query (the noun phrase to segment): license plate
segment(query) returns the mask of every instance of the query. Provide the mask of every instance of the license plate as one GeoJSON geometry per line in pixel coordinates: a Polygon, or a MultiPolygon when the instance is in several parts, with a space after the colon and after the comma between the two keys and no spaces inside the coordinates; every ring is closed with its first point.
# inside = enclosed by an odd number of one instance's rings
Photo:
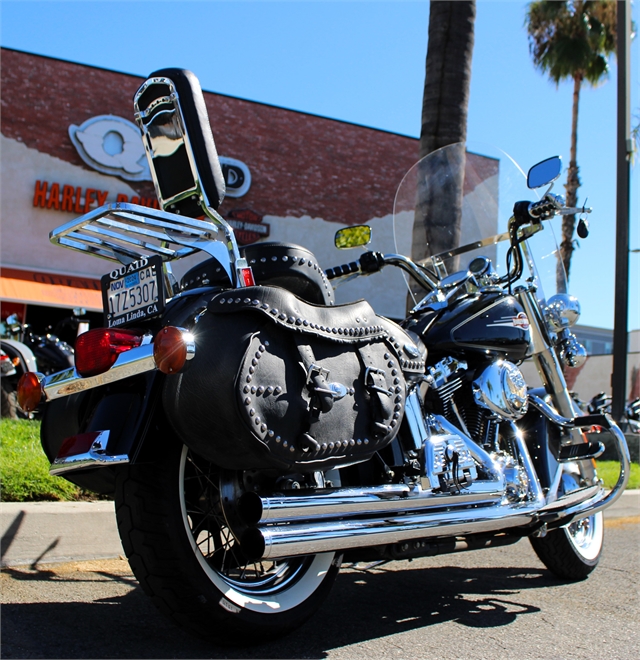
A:
{"type": "Polygon", "coordinates": [[[158,256],[143,257],[133,263],[115,269],[101,278],[105,323],[105,327],[114,327],[135,324],[161,314],[164,308],[164,295],[162,273],[162,259],[158,256]]]}

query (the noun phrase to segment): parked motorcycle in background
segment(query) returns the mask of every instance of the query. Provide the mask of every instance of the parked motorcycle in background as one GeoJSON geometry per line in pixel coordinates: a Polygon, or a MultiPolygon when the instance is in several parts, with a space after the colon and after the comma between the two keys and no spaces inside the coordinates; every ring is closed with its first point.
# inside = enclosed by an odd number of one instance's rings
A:
{"type": "MultiPolygon", "coordinates": [[[[125,203],[105,205],[51,232],[53,243],[113,261],[103,280],[105,324],[78,337],[75,367],[49,375],[26,374],[19,387],[20,404],[29,411],[43,405],[42,443],[53,473],[96,492],[113,493],[121,540],[135,576],[162,611],[190,631],[221,642],[242,643],[283,635],[308,619],[324,600],[343,562],[381,562],[516,543],[526,537],[548,569],[563,580],[583,580],[597,565],[604,545],[603,510],[619,497],[628,480],[629,456],[625,438],[608,414],[581,415],[567,390],[562,366],[576,366],[586,354],[570,331],[580,312],[576,299],[544,287],[544,270],[556,271],[555,257],[535,247],[553,216],[589,211],[567,208],[550,187],[562,170],[559,157],[543,161],[528,171],[529,190],[542,190],[541,199],[527,202],[502,180],[510,158],[493,161],[468,155],[464,145],[452,145],[427,156],[406,175],[396,197],[394,221],[399,238],[416,229],[415,212],[430,208],[443,190],[459,190],[451,205],[435,205],[440,231],[426,241],[429,258],[419,262],[401,254],[364,251],[352,262],[323,271],[308,248],[280,243],[260,243],[239,249],[232,229],[216,211],[224,196],[224,184],[198,80],[189,72],[171,68],[154,73],[135,95],[134,106],[162,211],[125,203]],[[379,316],[366,301],[334,306],[331,283],[374,275],[392,265],[411,278],[416,302],[401,324],[379,316]],[[620,475],[611,493],[603,489],[595,460],[604,449],[581,432],[596,426],[611,434],[619,454],[620,475]],[[208,257],[177,281],[170,264],[200,252],[208,257]],[[542,384],[529,388],[518,366],[526,359],[534,360],[542,384]]],[[[338,248],[364,247],[370,235],[369,227],[346,227],[336,234],[338,248]]]]}
{"type": "Polygon", "coordinates": [[[0,389],[1,403],[1,415],[3,418],[18,419],[18,410],[14,379],[18,378],[14,362],[4,351],[0,349],[0,369],[1,385],[0,389]]]}
{"type": "Polygon", "coordinates": [[[29,325],[21,323],[16,314],[10,316],[4,321],[8,337],[2,340],[5,344],[10,337],[14,342],[6,343],[8,347],[13,346],[16,350],[26,354],[24,348],[17,347],[16,342],[26,346],[34,357],[37,364],[37,371],[48,375],[74,366],[74,350],[68,343],[63,341],[53,334],[49,333],[42,335],[34,334],[29,325]]]}
{"type": "Polygon", "coordinates": [[[3,373],[2,379],[3,399],[2,416],[12,418],[33,417],[33,414],[22,410],[16,399],[17,385],[21,376],[26,373],[41,373],[47,375],[71,368],[74,364],[73,348],[68,344],[52,334],[38,335],[34,334],[28,324],[22,324],[17,315],[12,314],[2,323],[4,328],[0,342],[3,353],[7,356],[13,367],[13,372],[3,373]]]}
{"type": "Polygon", "coordinates": [[[640,433],[640,398],[636,398],[628,403],[625,409],[625,414],[629,424],[629,431],[635,433],[640,433]]]}

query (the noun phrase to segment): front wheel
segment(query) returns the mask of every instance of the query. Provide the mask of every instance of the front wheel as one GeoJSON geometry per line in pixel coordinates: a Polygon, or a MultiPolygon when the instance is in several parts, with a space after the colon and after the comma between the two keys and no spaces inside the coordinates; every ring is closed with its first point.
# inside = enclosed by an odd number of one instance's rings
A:
{"type": "Polygon", "coordinates": [[[328,593],[339,570],[340,560],[333,552],[268,561],[253,561],[245,558],[226,520],[223,500],[227,493],[221,480],[225,473],[177,442],[167,441],[162,448],[153,447],[154,460],[130,466],[119,475],[116,492],[116,510],[120,535],[133,572],[144,590],[162,611],[183,627],[198,635],[223,643],[244,645],[280,636],[299,626],[315,612],[328,593]]]}
{"type": "Polygon", "coordinates": [[[564,527],[552,531],[543,537],[530,537],[531,544],[538,557],[552,573],[563,579],[574,581],[583,580],[594,570],[598,563],[601,555],[604,541],[604,527],[603,512],[575,521],[564,527]]]}

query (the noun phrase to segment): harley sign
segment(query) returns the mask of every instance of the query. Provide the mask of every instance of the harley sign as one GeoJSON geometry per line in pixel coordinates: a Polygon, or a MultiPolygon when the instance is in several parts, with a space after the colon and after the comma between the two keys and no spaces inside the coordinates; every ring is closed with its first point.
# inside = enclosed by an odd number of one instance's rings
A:
{"type": "MultiPolygon", "coordinates": [[[[104,174],[115,176],[131,181],[147,181],[152,180],[139,129],[134,123],[115,115],[100,115],[87,120],[79,126],[73,124],[69,128],[69,135],[71,140],[83,161],[92,168],[104,174]]],[[[251,175],[247,164],[235,159],[219,156],[226,184],[226,196],[234,198],[241,197],[247,193],[251,184],[251,175]]]]}

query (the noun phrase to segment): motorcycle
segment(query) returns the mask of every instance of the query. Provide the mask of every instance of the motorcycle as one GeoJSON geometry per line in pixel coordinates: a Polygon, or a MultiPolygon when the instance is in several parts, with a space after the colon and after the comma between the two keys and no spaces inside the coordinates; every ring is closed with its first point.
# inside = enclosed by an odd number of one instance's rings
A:
{"type": "Polygon", "coordinates": [[[636,398],[628,403],[625,408],[625,415],[627,419],[629,427],[629,432],[636,433],[640,433],[640,398],[636,398]]]}
{"type": "Polygon", "coordinates": [[[1,416],[9,419],[30,418],[34,414],[24,412],[17,403],[17,387],[20,377],[27,372],[38,372],[35,355],[31,348],[24,343],[6,335],[10,332],[13,337],[19,336],[15,333],[17,318],[12,315],[7,318],[6,323],[2,324],[3,332],[0,341],[0,350],[2,382],[1,384],[2,408],[1,416]]]}
{"type": "Polygon", "coordinates": [[[17,372],[14,362],[4,351],[0,349],[0,373],[2,380],[0,388],[1,402],[1,417],[5,418],[18,419],[17,405],[17,401],[15,389],[12,385],[13,378],[17,376],[17,372]]]}
{"type": "Polygon", "coordinates": [[[33,332],[30,325],[22,323],[16,314],[12,314],[7,317],[3,325],[4,331],[0,343],[3,351],[10,359],[15,368],[13,372],[3,377],[3,416],[14,418],[33,418],[37,413],[24,411],[20,406],[16,396],[18,383],[24,373],[39,373],[47,375],[71,368],[74,364],[73,349],[70,345],[48,332],[44,335],[38,335],[33,332]]]}
{"type": "MultiPolygon", "coordinates": [[[[587,211],[568,208],[549,188],[538,201],[516,201],[505,232],[496,232],[508,191],[461,145],[446,147],[420,161],[403,180],[395,200],[394,219],[401,240],[417,214],[437,211],[438,231],[426,241],[429,258],[417,261],[401,254],[364,250],[356,261],[324,271],[304,246],[262,242],[238,249],[231,226],[217,212],[225,190],[199,82],[190,71],[167,69],[153,73],[134,96],[134,111],[154,178],[161,210],[124,203],[107,204],[51,232],[53,243],[112,261],[116,265],[102,278],[105,325],[77,337],[75,367],[50,375],[25,375],[18,390],[25,410],[43,406],[42,443],[53,473],[94,491],[113,494],[120,536],[135,577],[161,610],[184,628],[219,642],[239,644],[277,637],[299,626],[321,606],[343,562],[383,562],[515,543],[526,536],[548,570],[565,580],[583,580],[597,565],[604,545],[603,510],[621,495],[629,475],[629,454],[623,434],[608,414],[581,415],[567,389],[562,366],[577,364],[585,353],[568,329],[578,318],[578,302],[566,293],[545,298],[532,246],[554,215],[587,211]],[[401,269],[419,295],[400,324],[378,315],[366,301],[334,305],[333,284],[373,275],[390,266],[401,269]],[[620,456],[620,476],[610,493],[603,488],[595,461],[604,448],[582,433],[595,425],[612,434],[620,456]],[[536,363],[543,387],[529,389],[518,366],[527,358],[536,363]],[[199,252],[208,256],[178,280],[170,264],[199,252]],[[508,268],[500,275],[501,254],[508,268]]],[[[528,173],[529,190],[551,186],[562,170],[559,157],[535,165],[528,173]]],[[[336,232],[336,247],[365,249],[371,228],[356,225],[336,232]]]]}
{"type": "Polygon", "coordinates": [[[48,375],[73,367],[74,363],[74,352],[72,347],[55,335],[48,332],[43,335],[34,334],[30,325],[21,323],[16,314],[7,317],[5,324],[9,337],[1,339],[8,352],[14,353],[16,357],[23,359],[28,370],[37,370],[29,368],[32,355],[38,372],[48,375]]]}
{"type": "MultiPolygon", "coordinates": [[[[624,421],[626,424],[626,431],[630,433],[640,433],[640,398],[636,398],[627,402],[624,411],[624,421]]],[[[585,406],[589,413],[597,413],[601,412],[610,413],[612,404],[612,398],[602,391],[591,399],[585,406]]]]}

